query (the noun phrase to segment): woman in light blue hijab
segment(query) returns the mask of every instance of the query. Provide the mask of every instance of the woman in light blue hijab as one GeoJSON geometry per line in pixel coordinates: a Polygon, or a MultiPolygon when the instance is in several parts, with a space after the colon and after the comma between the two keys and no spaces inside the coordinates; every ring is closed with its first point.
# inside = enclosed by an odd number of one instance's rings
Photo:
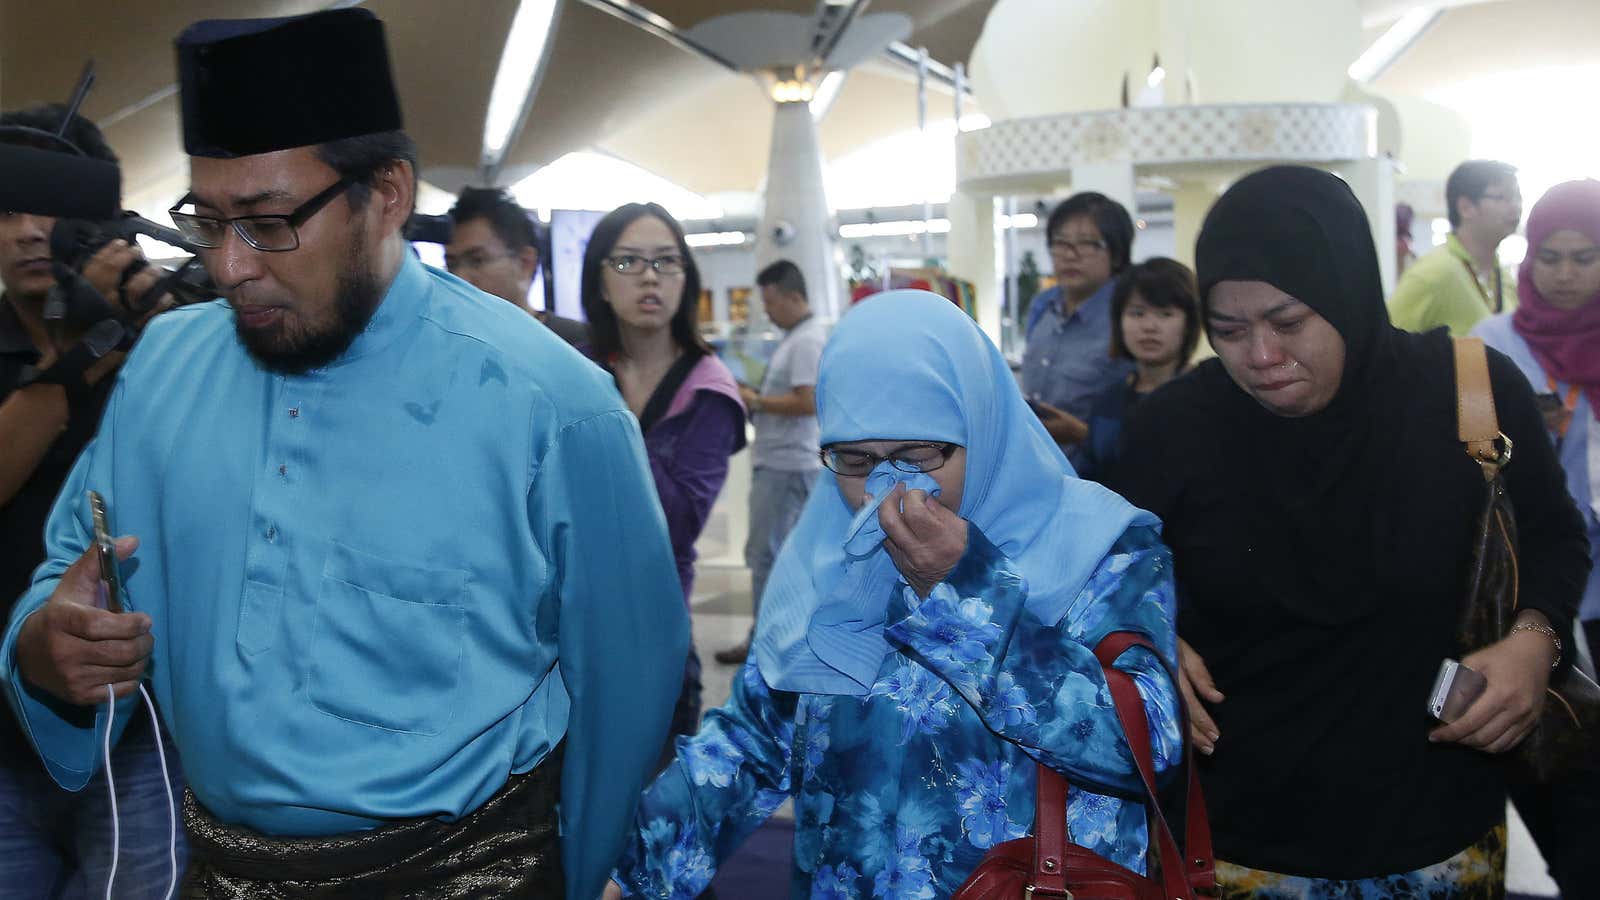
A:
{"type": "MultiPolygon", "coordinates": [[[[725,706],[707,714],[697,737],[679,739],[675,761],[646,792],[616,879],[629,897],[692,898],[706,887],[718,865],[788,797],[796,802],[793,897],[938,899],[954,892],[991,846],[1031,831],[1036,762],[1058,769],[1076,786],[1068,801],[1072,840],[1136,871],[1143,871],[1147,840],[1142,806],[1110,795],[1143,792],[1092,648],[1109,631],[1131,630],[1146,635],[1169,664],[1176,656],[1171,566],[1154,518],[1095,484],[1080,481],[1025,402],[1005,361],[972,320],[942,297],[902,290],[867,300],[842,319],[824,351],[816,394],[827,476],[820,480],[775,566],[750,655],[725,706]]],[[[1157,771],[1176,763],[1182,748],[1176,692],[1160,659],[1136,646],[1116,662],[1135,679],[1149,717],[1157,771]]]]}

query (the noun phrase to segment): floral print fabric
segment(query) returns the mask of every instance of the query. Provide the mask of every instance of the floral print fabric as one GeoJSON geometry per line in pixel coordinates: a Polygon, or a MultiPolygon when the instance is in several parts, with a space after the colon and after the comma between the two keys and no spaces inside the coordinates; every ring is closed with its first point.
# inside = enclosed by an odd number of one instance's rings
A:
{"type": "MultiPolygon", "coordinates": [[[[785,799],[794,798],[796,831],[792,898],[934,900],[950,896],[994,844],[1029,834],[1034,816],[1035,764],[1041,762],[1066,774],[1073,784],[1066,813],[1072,841],[1142,873],[1147,843],[1144,812],[1141,786],[1093,648],[1106,633],[1123,629],[1145,634],[1169,662],[1176,656],[1171,558],[1152,527],[1131,527],[1105,557],[1062,621],[1045,625],[1025,610],[1026,581],[977,528],[969,526],[968,551],[951,575],[922,600],[902,583],[890,605],[886,637],[895,648],[864,698],[771,691],[752,661],[739,672],[728,704],[707,714],[697,736],[680,739],[676,760],[645,793],[617,878],[631,897],[695,898],[719,866],[785,799]]],[[[1150,722],[1156,768],[1163,772],[1179,761],[1182,745],[1176,690],[1162,664],[1143,648],[1131,648],[1116,664],[1135,678],[1150,722]]]]}
{"type": "Polygon", "coordinates": [[[1502,900],[1506,895],[1505,879],[1507,840],[1506,826],[1502,823],[1473,845],[1444,861],[1412,872],[1354,880],[1322,879],[1288,875],[1249,868],[1217,860],[1219,900],[1502,900]]]}

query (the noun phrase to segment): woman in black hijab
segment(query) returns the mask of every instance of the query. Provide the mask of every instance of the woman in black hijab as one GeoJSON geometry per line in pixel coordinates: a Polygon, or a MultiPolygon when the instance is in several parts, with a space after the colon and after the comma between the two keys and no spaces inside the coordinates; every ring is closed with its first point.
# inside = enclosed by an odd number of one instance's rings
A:
{"type": "Polygon", "coordinates": [[[1384,304],[1377,258],[1365,213],[1344,181],[1318,170],[1283,166],[1251,174],[1225,193],[1208,216],[1196,247],[1205,328],[1219,356],[1145,400],[1127,426],[1119,491],[1164,519],[1179,586],[1185,682],[1213,824],[1223,896],[1488,897],[1503,889],[1505,780],[1497,755],[1516,746],[1536,718],[1553,665],[1561,665],[1588,563],[1582,524],[1569,500],[1528,384],[1506,358],[1490,350],[1491,377],[1501,428],[1516,444],[1516,460],[1504,470],[1521,534],[1521,631],[1470,656],[1453,638],[1466,591],[1471,537],[1485,486],[1457,439],[1453,348],[1443,330],[1419,336],[1392,327],[1384,304]],[[1445,658],[1459,659],[1489,679],[1484,697],[1451,726],[1441,726],[1425,714],[1431,683],[1445,658]]]}

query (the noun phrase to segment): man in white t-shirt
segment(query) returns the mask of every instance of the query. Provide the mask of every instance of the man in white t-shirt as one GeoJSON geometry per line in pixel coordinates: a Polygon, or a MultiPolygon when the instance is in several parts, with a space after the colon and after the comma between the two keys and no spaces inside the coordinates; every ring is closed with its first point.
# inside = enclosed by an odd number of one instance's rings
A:
{"type": "MultiPolygon", "coordinates": [[[[802,272],[792,261],[780,260],[763,269],[756,277],[767,317],[786,334],[772,357],[759,391],[741,384],[740,393],[752,415],[756,438],[751,446],[753,472],[749,504],[749,533],[744,552],[747,566],[751,569],[753,614],[758,616],[762,593],[779,548],[798,519],[821,465],[814,390],[822,351],[827,337],[824,325],[812,316],[802,272]]],[[[747,658],[749,640],[714,654],[721,664],[740,664],[747,658]]]]}

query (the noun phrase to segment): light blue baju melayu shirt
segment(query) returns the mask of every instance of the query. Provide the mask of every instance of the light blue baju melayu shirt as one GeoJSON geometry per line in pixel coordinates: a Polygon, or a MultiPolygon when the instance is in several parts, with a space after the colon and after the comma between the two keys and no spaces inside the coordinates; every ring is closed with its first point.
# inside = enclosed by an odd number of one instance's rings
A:
{"type": "MultiPolygon", "coordinates": [[[[143,546],[123,568],[128,606],[151,615],[155,642],[148,676],[198,799],[223,821],[281,835],[318,835],[370,828],[389,818],[462,815],[477,808],[513,774],[531,770],[565,737],[560,821],[569,897],[597,896],[664,738],[682,677],[689,628],[668,538],[636,424],[606,375],[526,314],[408,256],[368,327],[336,363],[303,376],[279,376],[258,367],[235,337],[232,310],[220,301],[177,310],[155,320],[122,370],[98,434],[77,463],[48,522],[48,558],[17,607],[0,650],[8,698],[56,781],[80,790],[96,768],[104,704],[92,723],[21,680],[13,653],[18,630],[91,541],[85,490],[106,494],[116,533],[139,535],[143,546]]],[[[116,711],[119,729],[134,710],[127,700],[116,711]]]]}

